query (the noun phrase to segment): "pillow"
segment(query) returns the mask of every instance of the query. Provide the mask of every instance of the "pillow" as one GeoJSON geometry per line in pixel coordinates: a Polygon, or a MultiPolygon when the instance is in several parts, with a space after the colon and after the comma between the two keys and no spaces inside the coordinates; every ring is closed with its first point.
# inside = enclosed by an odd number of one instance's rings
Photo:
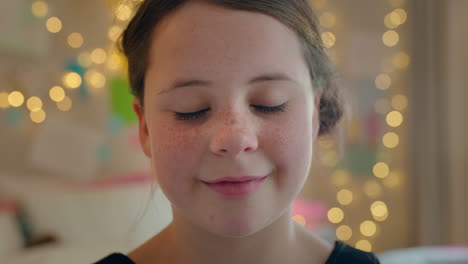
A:
{"type": "MultiPolygon", "coordinates": [[[[62,242],[67,244],[84,245],[91,243],[108,243],[118,241],[125,241],[129,249],[138,246],[168,225],[172,219],[172,214],[169,202],[164,195],[161,190],[157,189],[151,198],[150,175],[147,171],[110,179],[77,184],[51,184],[27,188],[28,192],[21,192],[18,198],[31,222],[35,234],[53,234],[62,242]]],[[[34,181],[24,181],[21,189],[25,189],[26,185],[31,185],[34,181]]]]}

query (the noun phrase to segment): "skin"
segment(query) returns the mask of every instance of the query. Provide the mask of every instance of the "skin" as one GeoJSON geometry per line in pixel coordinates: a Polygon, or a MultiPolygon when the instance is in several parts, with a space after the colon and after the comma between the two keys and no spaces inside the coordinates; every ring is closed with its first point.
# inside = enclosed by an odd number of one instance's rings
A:
{"type": "Polygon", "coordinates": [[[318,108],[319,96],[314,94],[308,70],[298,39],[294,32],[273,18],[259,13],[228,9],[203,2],[190,1],[185,5],[164,19],[153,32],[150,53],[150,62],[145,81],[144,109],[136,98],[133,105],[139,119],[139,134],[144,153],[150,160],[153,171],[158,183],[172,205],[173,221],[161,232],[127,255],[137,263],[243,263],[247,264],[278,263],[325,263],[333,247],[291,220],[292,203],[302,189],[310,169],[314,142],[318,131],[318,118],[314,113],[318,108]],[[256,192],[240,199],[223,198],[201,182],[232,175],[268,176],[256,192]],[[196,112],[204,109],[210,110],[196,120],[176,120],[173,112],[196,112]],[[287,103],[285,112],[260,113],[253,105],[276,106],[287,103]],[[194,79],[210,82],[174,88],[174,83],[194,79]],[[273,74],[277,77],[249,83],[255,77],[273,74]]]}

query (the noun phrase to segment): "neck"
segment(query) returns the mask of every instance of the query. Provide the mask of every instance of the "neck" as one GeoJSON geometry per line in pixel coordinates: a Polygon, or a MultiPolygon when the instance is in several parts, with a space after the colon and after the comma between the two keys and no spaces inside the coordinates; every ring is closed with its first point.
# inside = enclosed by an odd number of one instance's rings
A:
{"type": "Polygon", "coordinates": [[[164,230],[168,247],[167,251],[173,253],[172,256],[177,257],[170,263],[220,263],[227,264],[242,263],[247,264],[278,263],[286,263],[290,262],[293,256],[297,256],[299,242],[298,239],[298,226],[290,217],[290,210],[288,210],[274,222],[256,233],[242,237],[231,237],[221,236],[214,234],[195,226],[176,214],[174,214],[173,222],[164,230]]]}

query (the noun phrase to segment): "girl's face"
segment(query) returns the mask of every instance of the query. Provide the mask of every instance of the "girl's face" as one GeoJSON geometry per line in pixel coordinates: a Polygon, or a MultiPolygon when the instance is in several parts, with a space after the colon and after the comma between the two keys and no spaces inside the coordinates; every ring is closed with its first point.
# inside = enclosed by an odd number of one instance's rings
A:
{"type": "Polygon", "coordinates": [[[186,5],[169,16],[158,26],[153,34],[148,70],[146,74],[144,112],[140,111],[138,103],[134,100],[134,107],[140,119],[140,137],[145,154],[149,157],[158,183],[172,205],[175,219],[182,219],[211,232],[226,236],[244,236],[262,229],[285,213],[300,191],[309,173],[313,142],[317,134],[317,117],[313,116],[318,100],[314,100],[311,82],[300,44],[294,32],[273,18],[259,13],[228,9],[197,1],[189,1],[186,5]],[[235,198],[225,198],[208,187],[201,181],[212,181],[223,177],[244,175],[257,176],[267,176],[258,190],[246,196],[235,198]],[[277,106],[287,104],[283,112],[263,112],[256,106],[277,106]],[[206,109],[188,120],[179,119],[174,113],[191,113],[206,109]]]}

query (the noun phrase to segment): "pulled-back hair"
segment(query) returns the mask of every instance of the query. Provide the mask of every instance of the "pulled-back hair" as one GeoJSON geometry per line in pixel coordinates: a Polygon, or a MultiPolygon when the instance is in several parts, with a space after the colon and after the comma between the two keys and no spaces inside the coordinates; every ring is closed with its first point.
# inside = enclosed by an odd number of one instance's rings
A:
{"type": "MultiPolygon", "coordinates": [[[[341,93],[336,81],[336,74],[326,53],[322,39],[320,26],[312,10],[306,0],[197,0],[232,9],[258,12],[271,16],[288,27],[295,32],[299,39],[307,62],[312,82],[313,89],[320,94],[319,117],[320,122],[319,135],[328,134],[335,126],[342,116],[344,110],[341,93]]],[[[156,26],[169,14],[187,2],[196,0],[145,0],[140,5],[136,13],[121,36],[119,49],[124,53],[128,61],[128,74],[132,93],[143,105],[145,75],[147,71],[152,34],[156,26]]]]}

